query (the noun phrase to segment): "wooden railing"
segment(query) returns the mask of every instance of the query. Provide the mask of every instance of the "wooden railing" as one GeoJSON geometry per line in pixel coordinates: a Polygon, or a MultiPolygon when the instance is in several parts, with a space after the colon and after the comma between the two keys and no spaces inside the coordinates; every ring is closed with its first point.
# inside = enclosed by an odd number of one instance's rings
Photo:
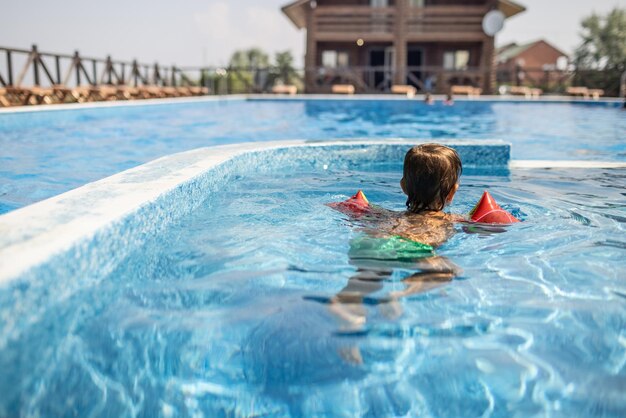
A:
{"type": "Polygon", "coordinates": [[[488,10],[483,6],[432,6],[421,8],[411,8],[409,13],[406,17],[406,27],[408,33],[439,33],[462,32],[477,32],[482,33],[481,23],[484,16],[488,10]]]}
{"type": "Polygon", "coordinates": [[[332,38],[333,34],[352,33],[385,34],[392,34],[395,26],[396,9],[392,7],[374,8],[367,6],[321,6],[315,9],[316,34],[326,37],[332,38]]]}
{"type": "Polygon", "coordinates": [[[488,10],[485,6],[473,6],[432,6],[417,8],[412,6],[406,15],[399,16],[394,7],[379,8],[367,6],[320,6],[314,9],[314,16],[316,37],[323,40],[335,38],[344,34],[354,35],[358,34],[367,35],[371,34],[392,36],[398,19],[405,19],[407,35],[416,34],[474,32],[482,34],[481,23],[483,17],[488,10]]]}
{"type": "Polygon", "coordinates": [[[62,85],[68,87],[72,86],[121,85],[137,86],[141,85],[166,86],[172,86],[195,85],[200,77],[205,68],[193,68],[192,72],[197,75],[190,75],[189,69],[184,70],[175,66],[165,66],[157,64],[145,64],[135,61],[127,61],[113,60],[109,57],[103,59],[81,56],[77,50],[73,55],[40,52],[35,44],[30,50],[4,47],[0,47],[0,61],[4,53],[4,65],[0,65],[0,87],[20,87],[24,85],[41,86],[49,86],[62,85]]]}

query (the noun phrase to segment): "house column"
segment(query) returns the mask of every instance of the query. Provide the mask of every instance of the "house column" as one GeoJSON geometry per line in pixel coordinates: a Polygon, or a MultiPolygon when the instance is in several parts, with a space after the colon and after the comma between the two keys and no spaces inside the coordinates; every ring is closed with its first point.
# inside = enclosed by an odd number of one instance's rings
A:
{"type": "Polygon", "coordinates": [[[316,2],[309,2],[306,8],[306,41],[305,64],[305,93],[312,93],[316,92],[315,78],[317,61],[316,56],[317,58],[316,21],[315,10],[316,6],[316,2]]]}
{"type": "Polygon", "coordinates": [[[408,13],[408,0],[396,0],[396,8],[394,18],[395,31],[394,32],[394,43],[395,63],[394,84],[406,84],[407,49],[406,32],[406,20],[408,13]]]}
{"type": "MultiPolygon", "coordinates": [[[[485,94],[494,94],[495,78],[495,36],[489,36],[485,34],[482,45],[481,70],[483,80],[482,81],[482,89],[485,94]]],[[[487,4],[490,10],[498,9],[498,0],[488,0],[487,4]]]]}
{"type": "Polygon", "coordinates": [[[482,84],[483,92],[486,94],[494,94],[495,78],[495,38],[487,36],[486,37],[482,45],[482,56],[481,69],[483,80],[482,84]]]}

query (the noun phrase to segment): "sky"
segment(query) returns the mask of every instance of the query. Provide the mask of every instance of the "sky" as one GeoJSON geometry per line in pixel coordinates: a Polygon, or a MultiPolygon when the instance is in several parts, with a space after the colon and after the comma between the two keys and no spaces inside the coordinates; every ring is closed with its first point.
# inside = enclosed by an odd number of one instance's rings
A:
{"type": "MultiPolygon", "coordinates": [[[[36,43],[42,52],[72,53],[75,49],[90,57],[104,57],[110,54],[113,59],[130,60],[135,58],[144,63],[175,64],[180,67],[205,65],[214,66],[225,66],[234,50],[258,46],[273,55],[277,51],[292,50],[297,65],[302,65],[304,50],[304,31],[298,31],[279,9],[289,0],[20,0],[2,0],[0,19],[0,47],[28,48],[36,43]]],[[[508,20],[503,30],[496,38],[497,45],[513,42],[523,43],[543,38],[567,53],[571,53],[579,43],[580,20],[593,12],[605,13],[615,7],[626,8],[626,0],[515,0],[527,7],[527,11],[508,20]]]]}

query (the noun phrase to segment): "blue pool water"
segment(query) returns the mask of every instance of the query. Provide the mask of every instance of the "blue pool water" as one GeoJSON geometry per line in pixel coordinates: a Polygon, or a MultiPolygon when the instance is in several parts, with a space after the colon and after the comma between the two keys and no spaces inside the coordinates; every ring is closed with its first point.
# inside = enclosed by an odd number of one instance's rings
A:
{"type": "MultiPolygon", "coordinates": [[[[363,234],[360,224],[325,206],[325,202],[343,200],[357,188],[363,188],[372,202],[402,211],[404,199],[398,187],[401,165],[392,162],[348,167],[301,166],[296,169],[257,168],[237,175],[200,207],[136,249],[102,281],[80,280],[83,286],[72,293],[51,294],[22,285],[0,289],[0,300],[10,300],[22,310],[41,313],[26,317],[18,330],[0,325],[0,416],[426,416],[439,417],[582,416],[623,417],[626,413],[626,239],[626,170],[518,170],[500,176],[477,176],[467,170],[451,212],[466,213],[487,188],[501,204],[524,221],[501,232],[464,233],[463,226],[437,253],[463,269],[461,276],[434,289],[389,303],[388,294],[406,289],[405,278],[415,272],[410,266],[397,267],[363,303],[347,307],[365,321],[357,325],[344,319],[326,302],[344,287],[356,269],[348,257],[350,240],[363,234]]],[[[80,278],[58,277],[57,289],[80,278]]],[[[11,318],[11,311],[0,305],[0,318],[11,318]]]]}
{"type": "Polygon", "coordinates": [[[276,100],[231,100],[149,106],[138,106],[24,113],[0,113],[0,214],[49,197],[170,153],[206,146],[251,141],[269,141],[289,139],[372,138],[402,137],[411,138],[447,138],[502,139],[513,144],[512,157],[516,159],[572,159],[626,161],[626,113],[615,104],[520,103],[504,102],[458,102],[452,107],[439,104],[427,106],[418,101],[276,100]]]}

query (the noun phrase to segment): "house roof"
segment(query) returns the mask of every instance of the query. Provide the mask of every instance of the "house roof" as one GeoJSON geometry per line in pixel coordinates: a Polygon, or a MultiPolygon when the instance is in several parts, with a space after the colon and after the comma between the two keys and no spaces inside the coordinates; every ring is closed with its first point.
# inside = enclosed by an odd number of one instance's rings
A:
{"type": "Polygon", "coordinates": [[[510,0],[498,0],[498,9],[504,13],[507,18],[509,18],[522,12],[526,10],[525,6],[510,0]]]}
{"type": "MultiPolygon", "coordinates": [[[[305,6],[312,0],[297,0],[282,7],[281,9],[285,14],[294,24],[299,29],[306,28],[306,17],[305,6]]],[[[498,0],[498,9],[504,13],[507,18],[509,18],[526,10],[525,7],[511,0],[498,0]]]]}
{"type": "Polygon", "coordinates": [[[293,23],[299,29],[306,27],[306,14],[303,6],[309,3],[310,0],[297,0],[282,7],[281,9],[293,23]]]}
{"type": "Polygon", "coordinates": [[[520,45],[513,43],[505,45],[497,49],[496,54],[496,61],[499,63],[503,63],[508,61],[516,57],[525,51],[534,46],[540,43],[544,43],[559,52],[563,57],[568,55],[562,51],[541,38],[540,40],[538,40],[520,45]]]}

